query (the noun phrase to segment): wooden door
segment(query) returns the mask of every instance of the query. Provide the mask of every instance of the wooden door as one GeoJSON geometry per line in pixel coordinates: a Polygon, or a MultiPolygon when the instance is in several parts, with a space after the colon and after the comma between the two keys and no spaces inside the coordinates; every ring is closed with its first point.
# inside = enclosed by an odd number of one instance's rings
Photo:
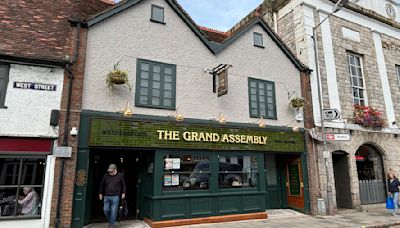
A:
{"type": "Polygon", "coordinates": [[[291,158],[286,158],[286,191],[288,207],[291,208],[300,210],[304,210],[304,186],[303,181],[301,161],[300,157],[293,157],[291,158]]]}

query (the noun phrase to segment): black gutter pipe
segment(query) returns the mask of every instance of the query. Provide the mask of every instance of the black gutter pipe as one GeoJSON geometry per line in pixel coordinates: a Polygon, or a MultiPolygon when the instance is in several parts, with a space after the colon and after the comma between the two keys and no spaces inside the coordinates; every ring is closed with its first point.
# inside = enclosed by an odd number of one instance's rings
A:
{"type": "MultiPolygon", "coordinates": [[[[81,24],[77,22],[77,33],[76,37],[75,44],[74,54],[72,59],[69,64],[66,65],[66,69],[68,74],[68,89],[67,104],[65,120],[64,125],[63,139],[62,146],[68,146],[69,122],[70,111],[71,105],[71,101],[73,81],[74,78],[72,70],[72,66],[76,61],[78,56],[80,41],[80,34],[81,24]]],[[[61,165],[58,183],[58,195],[56,212],[55,223],[55,228],[60,228],[61,226],[60,216],[61,212],[61,203],[63,195],[64,179],[65,158],[61,158],[61,165]]]]}

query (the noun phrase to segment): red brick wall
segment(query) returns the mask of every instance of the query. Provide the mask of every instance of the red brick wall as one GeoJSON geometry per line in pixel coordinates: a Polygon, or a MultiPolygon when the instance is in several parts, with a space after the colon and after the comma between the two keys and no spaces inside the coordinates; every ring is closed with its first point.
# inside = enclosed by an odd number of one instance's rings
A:
{"type": "Polygon", "coordinates": [[[82,19],[110,7],[111,5],[100,0],[60,0],[56,1],[40,0],[29,1],[19,0],[2,0],[0,4],[0,54],[39,58],[65,60],[70,55],[69,46],[71,39],[72,31],[68,21],[69,18],[82,19]]]}
{"type": "MultiPolygon", "coordinates": [[[[317,199],[320,195],[320,192],[318,182],[318,178],[317,155],[314,151],[313,140],[306,129],[305,139],[306,137],[307,158],[309,186],[311,210],[312,215],[317,213],[317,199]]],[[[305,100],[305,103],[303,108],[304,116],[304,120],[305,128],[309,129],[314,127],[312,100],[310,80],[310,75],[306,73],[302,72],[301,75],[301,79],[302,95],[305,100]]]]}
{"type": "MultiPolygon", "coordinates": [[[[79,54],[76,63],[72,65],[73,78],[71,102],[68,131],[73,127],[79,128],[82,99],[82,92],[84,72],[85,66],[87,29],[80,29],[80,39],[79,54]]],[[[68,134],[68,146],[72,146],[72,157],[66,160],[64,170],[63,194],[61,204],[61,227],[70,227],[71,223],[72,213],[73,197],[77,152],[78,136],[72,136],[68,134]]],[[[56,216],[56,212],[59,189],[58,190],[61,164],[61,160],[57,159],[55,167],[54,185],[51,212],[51,226],[54,226],[54,221],[56,216]]],[[[60,133],[59,144],[62,144],[63,140],[64,127],[64,123],[66,115],[68,91],[68,78],[65,77],[62,97],[60,123],[60,133]]],[[[74,28],[73,33],[75,38],[77,32],[77,28],[74,28]]]]}

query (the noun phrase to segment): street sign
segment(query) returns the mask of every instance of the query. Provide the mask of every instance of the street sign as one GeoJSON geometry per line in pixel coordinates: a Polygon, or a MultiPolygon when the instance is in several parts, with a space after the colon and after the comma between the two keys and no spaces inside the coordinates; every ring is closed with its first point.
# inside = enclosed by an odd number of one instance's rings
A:
{"type": "Polygon", "coordinates": [[[72,153],[72,147],[62,146],[57,146],[54,152],[54,154],[57,158],[58,157],[70,158],[72,153]]]}
{"type": "Polygon", "coordinates": [[[323,113],[324,120],[335,120],[340,119],[340,113],[338,109],[325,109],[324,108],[323,113]]]}
{"type": "Polygon", "coordinates": [[[350,134],[325,134],[326,140],[327,141],[349,141],[351,138],[350,134]]]}

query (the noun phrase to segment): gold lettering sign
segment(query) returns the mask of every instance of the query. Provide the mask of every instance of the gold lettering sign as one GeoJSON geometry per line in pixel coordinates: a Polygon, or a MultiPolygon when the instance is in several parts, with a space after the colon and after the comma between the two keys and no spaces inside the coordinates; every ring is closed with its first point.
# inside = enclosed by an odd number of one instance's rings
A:
{"type": "Polygon", "coordinates": [[[158,130],[157,129],[158,139],[159,140],[174,141],[178,141],[182,140],[190,142],[221,142],[225,143],[246,144],[250,144],[267,145],[268,136],[247,135],[233,134],[221,134],[210,132],[194,132],[186,131],[182,133],[182,135],[180,131],[158,130]]]}

